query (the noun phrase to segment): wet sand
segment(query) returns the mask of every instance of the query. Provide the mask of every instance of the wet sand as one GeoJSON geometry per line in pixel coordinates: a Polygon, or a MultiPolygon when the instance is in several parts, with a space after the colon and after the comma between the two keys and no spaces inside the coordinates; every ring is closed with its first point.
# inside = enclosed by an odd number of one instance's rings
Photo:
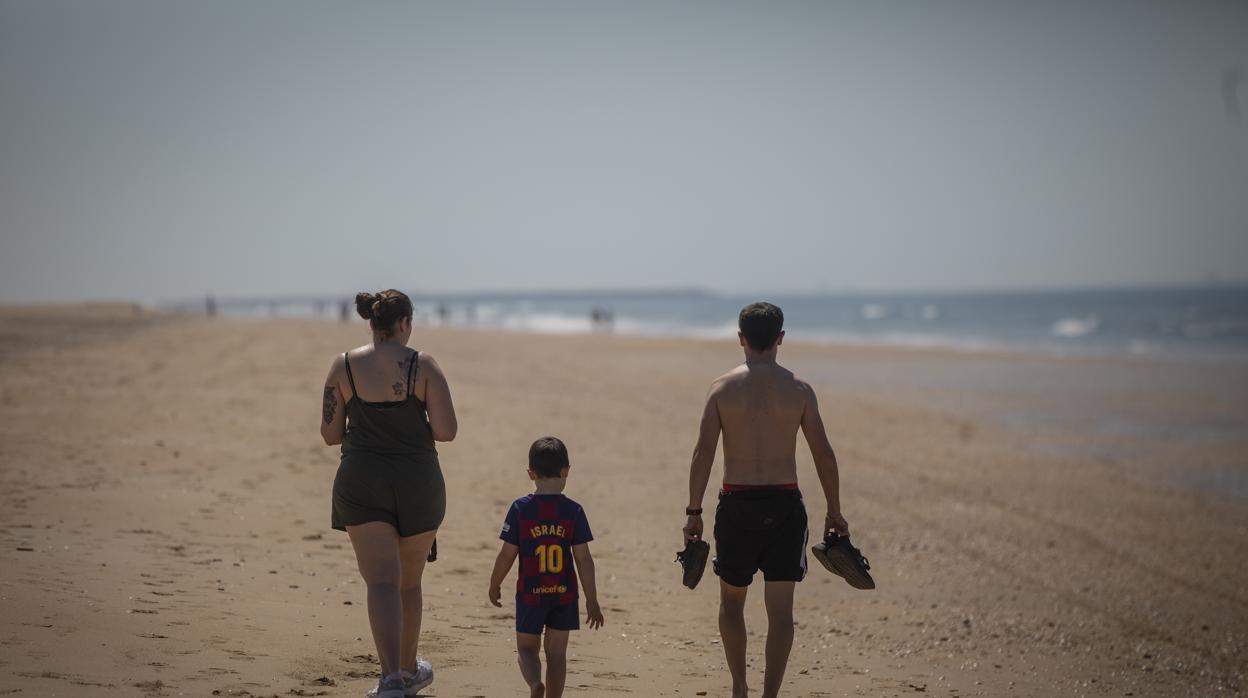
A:
{"type": "MultiPolygon", "coordinates": [[[[1235,490],[1248,468],[1248,366],[1092,359],[1064,359],[804,345],[791,336],[780,357],[814,382],[842,467],[844,511],[880,585],[874,592],[855,591],[817,566],[798,590],[796,640],[786,695],[1198,696],[1244,692],[1248,626],[1248,504],[1235,490]]],[[[363,696],[375,670],[360,583],[346,536],[329,529],[329,491],[338,455],[319,441],[320,385],[333,354],[366,339],[362,323],[135,316],[130,306],[0,311],[0,695],[363,696]]],[[[417,328],[412,344],[435,355],[450,377],[461,421],[460,438],[441,449],[450,500],[438,561],[427,569],[423,651],[437,671],[429,696],[506,696],[519,694],[511,611],[489,607],[484,594],[506,505],[529,488],[523,461],[531,439],[552,432],[568,442],[574,465],[568,491],[590,514],[606,628],[573,635],[568,689],[581,695],[727,696],[728,681],[716,628],[717,584],[710,572],[695,592],[681,588],[675,563],[691,447],[707,383],[741,358],[732,342],[588,336],[544,336],[417,328]]],[[[747,610],[753,687],[761,688],[764,617],[759,593],[747,610]]],[[[809,456],[802,452],[800,473],[813,520],[824,513],[809,456]]]]}

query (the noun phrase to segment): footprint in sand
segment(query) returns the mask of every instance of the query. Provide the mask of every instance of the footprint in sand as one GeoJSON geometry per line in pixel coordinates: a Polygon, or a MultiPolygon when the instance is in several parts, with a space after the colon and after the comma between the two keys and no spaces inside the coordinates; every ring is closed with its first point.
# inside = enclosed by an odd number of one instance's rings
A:
{"type": "Polygon", "coordinates": [[[630,673],[622,673],[611,671],[607,671],[605,672],[597,672],[593,673],[594,678],[613,680],[626,679],[636,679],[637,675],[630,673]]]}

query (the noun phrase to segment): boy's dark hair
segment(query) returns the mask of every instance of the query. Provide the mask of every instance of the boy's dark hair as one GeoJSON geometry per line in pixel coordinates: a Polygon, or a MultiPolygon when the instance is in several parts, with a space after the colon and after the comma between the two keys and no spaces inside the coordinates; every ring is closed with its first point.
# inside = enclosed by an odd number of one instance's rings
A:
{"type": "Polygon", "coordinates": [[[564,468],[569,467],[569,458],[567,449],[564,443],[556,437],[548,436],[537,439],[529,449],[529,468],[540,478],[558,478],[564,468]]]}
{"type": "Polygon", "coordinates": [[[744,336],[748,345],[756,351],[766,351],[774,346],[782,331],[784,319],[783,313],[779,307],[767,302],[755,302],[744,307],[741,311],[739,317],[739,329],[744,336]]]}

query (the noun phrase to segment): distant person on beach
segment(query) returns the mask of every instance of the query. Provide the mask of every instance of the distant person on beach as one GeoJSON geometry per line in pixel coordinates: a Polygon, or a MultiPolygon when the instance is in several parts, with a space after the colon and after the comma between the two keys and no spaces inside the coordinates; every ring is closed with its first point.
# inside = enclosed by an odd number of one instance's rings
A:
{"type": "Polygon", "coordinates": [[[568,452],[562,440],[548,436],[534,442],[529,451],[529,477],[535,482],[535,492],[514,501],[507,514],[500,537],[503,542],[490,579],[488,598],[495,607],[501,607],[501,585],[518,556],[521,560],[517,582],[516,605],[517,654],[521,673],[530,691],[530,698],[561,698],[565,684],[569,631],[579,629],[577,571],[586,597],[587,623],[595,630],[603,625],[603,615],[597,599],[595,568],[588,546],[593,537],[583,508],[563,494],[570,468],[568,452]],[[541,651],[544,645],[546,660],[546,682],[542,682],[541,651]]]}
{"type": "Polygon", "coordinates": [[[609,333],[612,331],[614,322],[614,312],[607,307],[593,306],[590,313],[591,321],[591,329],[596,332],[604,332],[609,333]]]}
{"type": "Polygon", "coordinates": [[[744,610],[747,592],[756,571],[762,570],[768,623],[763,697],[774,698],[779,692],[793,641],[793,605],[795,586],[806,574],[807,515],[797,483],[795,435],[800,427],[810,448],[827,503],[823,531],[848,536],[848,526],[840,511],[838,467],[811,387],[777,363],[777,353],[784,336],[782,309],[763,301],[746,306],[739,315],[739,338],[746,362],[713,381],[705,405],[691,465],[687,521],[683,531],[686,542],[701,539],[703,532],[702,505],[721,431],[724,444],[724,478],[715,515],[714,532],[716,555],[714,570],[721,580],[719,626],[735,698],[748,696],[744,610]]]}
{"type": "Polygon", "coordinates": [[[341,461],[333,485],[331,526],[348,533],[366,586],[369,621],[381,666],[378,684],[368,695],[383,698],[411,696],[433,682],[432,666],[417,655],[422,613],[421,578],[445,512],[445,488],[434,441],[452,441],[457,434],[457,421],[447,381],[433,356],[408,348],[413,308],[409,297],[394,289],[373,294],[361,293],[356,296],[356,310],[370,325],[373,341],[336,357],[324,385],[321,433],[327,445],[341,444],[341,461]]]}

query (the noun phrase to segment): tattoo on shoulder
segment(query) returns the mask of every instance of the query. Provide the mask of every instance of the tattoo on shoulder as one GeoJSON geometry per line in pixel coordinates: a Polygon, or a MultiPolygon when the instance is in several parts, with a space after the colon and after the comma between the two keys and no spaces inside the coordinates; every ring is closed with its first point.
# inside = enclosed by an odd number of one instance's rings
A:
{"type": "MultiPolygon", "coordinates": [[[[400,398],[404,396],[405,393],[406,383],[399,381],[395,381],[392,385],[392,389],[396,398],[400,398]]],[[[411,362],[410,358],[396,362],[398,367],[403,375],[406,377],[409,373],[409,367],[411,362]]]]}
{"type": "Polygon", "coordinates": [[[326,386],[324,389],[323,406],[323,418],[325,425],[332,422],[336,413],[336,405],[337,401],[334,386],[326,386]]]}

